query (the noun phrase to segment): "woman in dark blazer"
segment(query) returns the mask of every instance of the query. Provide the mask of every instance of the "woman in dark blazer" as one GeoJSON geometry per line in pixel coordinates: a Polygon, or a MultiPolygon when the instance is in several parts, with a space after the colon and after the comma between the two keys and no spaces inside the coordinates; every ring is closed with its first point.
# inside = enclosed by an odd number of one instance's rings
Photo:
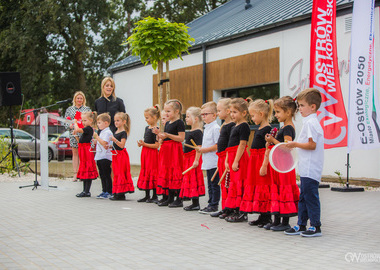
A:
{"type": "Polygon", "coordinates": [[[101,87],[102,93],[100,98],[95,101],[95,110],[98,115],[104,113],[108,112],[110,114],[111,118],[110,128],[113,133],[117,130],[114,124],[114,115],[118,112],[126,112],[124,103],[122,99],[116,97],[115,92],[115,84],[114,80],[110,77],[105,77],[101,83],[101,87]]]}

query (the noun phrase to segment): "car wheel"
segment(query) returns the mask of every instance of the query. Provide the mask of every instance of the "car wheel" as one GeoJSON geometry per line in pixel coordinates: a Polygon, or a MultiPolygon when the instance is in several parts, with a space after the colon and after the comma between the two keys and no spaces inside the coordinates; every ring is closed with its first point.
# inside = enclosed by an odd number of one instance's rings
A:
{"type": "Polygon", "coordinates": [[[54,158],[54,154],[52,149],[50,148],[48,148],[48,162],[49,162],[54,158]]]}

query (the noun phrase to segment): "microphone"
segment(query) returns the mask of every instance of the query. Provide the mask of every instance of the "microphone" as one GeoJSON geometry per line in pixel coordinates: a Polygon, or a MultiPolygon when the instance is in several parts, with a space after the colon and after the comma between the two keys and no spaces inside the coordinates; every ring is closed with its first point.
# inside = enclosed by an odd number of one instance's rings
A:
{"type": "Polygon", "coordinates": [[[72,101],[72,99],[68,99],[64,100],[56,102],[56,104],[62,104],[67,103],[72,101]]]}

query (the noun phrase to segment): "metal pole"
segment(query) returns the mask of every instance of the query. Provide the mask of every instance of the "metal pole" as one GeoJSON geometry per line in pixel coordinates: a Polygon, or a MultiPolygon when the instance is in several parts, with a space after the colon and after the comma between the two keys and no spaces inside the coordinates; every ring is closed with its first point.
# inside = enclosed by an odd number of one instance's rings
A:
{"type": "Polygon", "coordinates": [[[347,174],[346,187],[349,188],[349,170],[350,166],[349,159],[349,153],[347,153],[347,165],[346,163],[347,169],[347,174]]]}
{"type": "Polygon", "coordinates": [[[203,54],[203,75],[202,86],[202,90],[203,96],[202,94],[203,100],[203,104],[206,103],[207,95],[207,82],[206,63],[206,45],[204,45],[202,46],[203,54]]]}

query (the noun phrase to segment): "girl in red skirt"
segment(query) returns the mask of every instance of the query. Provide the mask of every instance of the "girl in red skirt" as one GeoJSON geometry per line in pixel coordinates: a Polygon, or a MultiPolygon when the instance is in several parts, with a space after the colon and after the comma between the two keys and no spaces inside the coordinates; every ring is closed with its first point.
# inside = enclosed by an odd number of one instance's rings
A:
{"type": "MultiPolygon", "coordinates": [[[[289,221],[289,217],[297,216],[298,212],[299,189],[296,183],[296,172],[293,170],[287,173],[279,173],[271,168],[271,173],[274,179],[277,179],[277,189],[278,211],[274,212],[275,215],[274,222],[265,226],[266,229],[276,231],[284,231],[290,228],[289,221]],[[282,216],[282,222],[280,221],[282,216]]],[[[269,143],[276,144],[283,142],[292,141],[295,139],[295,129],[292,118],[294,118],[297,108],[295,101],[289,96],[286,96],[276,100],[274,104],[275,116],[279,122],[285,123],[280,129],[274,139],[273,136],[267,135],[266,139],[269,143]]]]}
{"type": "MultiPolygon", "coordinates": [[[[218,101],[217,106],[217,114],[220,120],[224,121],[221,127],[220,134],[217,145],[218,149],[217,148],[218,162],[218,173],[220,178],[225,170],[226,150],[231,132],[232,128],[236,124],[232,120],[230,114],[230,108],[231,98],[223,98],[218,101]]],[[[212,213],[209,215],[212,217],[218,217],[222,219],[226,218],[230,213],[225,207],[225,202],[227,198],[228,192],[228,186],[226,186],[226,182],[225,177],[220,184],[221,190],[221,195],[222,199],[221,202],[222,206],[222,210],[218,212],[212,213]]]]}
{"type": "Polygon", "coordinates": [[[109,200],[125,200],[125,193],[134,193],[134,187],[132,179],[130,172],[130,165],[129,156],[125,146],[126,141],[129,134],[130,128],[130,118],[128,114],[121,112],[115,113],[114,120],[115,126],[117,129],[114,135],[111,139],[113,143],[114,150],[112,150],[113,155],[112,160],[112,168],[114,176],[113,181],[113,195],[109,200]]]}
{"type": "Polygon", "coordinates": [[[83,134],[79,140],[77,136],[78,143],[79,167],[77,175],[77,179],[83,181],[83,191],[75,196],[79,197],[91,197],[90,189],[91,187],[92,181],[98,177],[98,173],[95,162],[94,158],[94,154],[91,150],[91,141],[93,136],[94,130],[91,125],[95,125],[97,116],[96,112],[82,112],[82,120],[83,128],[79,128],[75,121],[74,128],[74,132],[83,134]]]}
{"type": "MultiPolygon", "coordinates": [[[[192,199],[192,204],[183,208],[185,209],[183,210],[190,211],[200,210],[199,197],[205,195],[205,191],[204,178],[203,173],[201,169],[202,163],[202,158],[200,152],[186,146],[184,148],[184,155],[183,166],[184,170],[191,168],[193,168],[183,176],[183,179],[180,193],[180,197],[184,199],[192,199]]],[[[186,133],[186,137],[185,142],[187,144],[192,145],[191,139],[195,142],[195,144],[201,147],[203,135],[202,129],[203,123],[201,116],[201,109],[197,107],[190,107],[186,112],[186,124],[191,126],[191,131],[186,133]]]]}
{"type": "Polygon", "coordinates": [[[163,142],[159,154],[159,173],[157,186],[162,189],[158,189],[159,194],[164,195],[163,198],[158,204],[160,206],[166,206],[170,205],[172,207],[181,206],[182,202],[179,197],[179,193],[182,183],[183,161],[183,154],[182,143],[185,138],[185,126],[181,118],[182,105],[179,100],[173,99],[166,102],[164,108],[167,117],[164,132],[157,130],[155,132],[163,142]],[[164,194],[165,190],[169,190],[169,197],[164,194]],[[176,195],[177,197],[176,201],[173,200],[176,195]]]}
{"type": "Polygon", "coordinates": [[[143,202],[152,203],[157,201],[157,196],[156,191],[158,176],[158,151],[159,145],[156,134],[153,133],[153,130],[158,128],[157,123],[160,118],[160,112],[159,107],[160,106],[156,105],[147,109],[144,112],[145,121],[147,122],[148,126],[146,126],[144,136],[144,140],[140,140],[137,142],[139,147],[143,146],[142,147],[141,158],[141,168],[138,181],[137,186],[140,190],[145,190],[145,197],[141,199],[137,200],[137,202],[143,202]],[[150,196],[150,190],[154,191],[151,198],[150,196]]]}
{"type": "Polygon", "coordinates": [[[232,128],[228,144],[225,166],[230,175],[230,181],[227,199],[225,202],[225,207],[234,213],[225,218],[226,221],[231,222],[247,221],[247,214],[239,211],[240,206],[246,180],[247,171],[248,155],[246,149],[250,134],[250,128],[247,122],[248,114],[248,102],[242,98],[236,98],[231,101],[230,110],[231,119],[237,124],[232,128]]]}
{"type": "Polygon", "coordinates": [[[250,155],[248,169],[247,182],[240,210],[247,213],[261,213],[258,220],[249,222],[249,225],[259,225],[260,227],[271,221],[270,220],[270,214],[273,206],[271,204],[271,190],[273,187],[271,175],[268,172],[268,162],[265,158],[266,148],[266,143],[265,136],[270,133],[272,127],[268,124],[273,120],[273,100],[265,100],[259,99],[250,103],[249,108],[249,112],[254,123],[259,126],[258,130],[255,132],[250,151],[250,155]]]}

